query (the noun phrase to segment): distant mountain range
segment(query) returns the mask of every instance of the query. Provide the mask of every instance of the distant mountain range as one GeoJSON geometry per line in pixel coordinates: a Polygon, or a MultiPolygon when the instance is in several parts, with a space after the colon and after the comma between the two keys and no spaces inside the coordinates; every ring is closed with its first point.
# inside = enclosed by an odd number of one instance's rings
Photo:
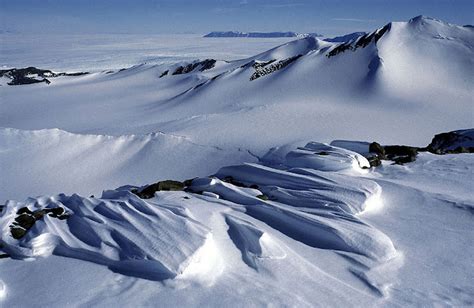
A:
{"type": "Polygon", "coordinates": [[[308,33],[286,32],[249,32],[227,31],[214,31],[216,32],[211,32],[203,36],[208,38],[231,37],[237,37],[260,38],[269,38],[290,37],[310,37],[308,36],[315,37],[320,37],[323,35],[316,33],[308,33]]]}

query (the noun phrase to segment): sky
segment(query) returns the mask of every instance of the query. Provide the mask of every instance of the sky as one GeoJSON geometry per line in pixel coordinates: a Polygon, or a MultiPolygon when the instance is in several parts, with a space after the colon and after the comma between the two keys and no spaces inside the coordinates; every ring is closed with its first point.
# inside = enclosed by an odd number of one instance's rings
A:
{"type": "Polygon", "coordinates": [[[356,0],[352,1],[332,0],[198,0],[19,0],[0,0],[0,30],[30,34],[43,33],[78,34],[99,33],[138,33],[142,34],[193,33],[203,33],[228,30],[243,31],[278,31],[317,32],[328,36],[343,34],[356,31],[371,31],[391,21],[405,21],[417,15],[425,15],[460,25],[474,24],[474,0],[356,0]]]}

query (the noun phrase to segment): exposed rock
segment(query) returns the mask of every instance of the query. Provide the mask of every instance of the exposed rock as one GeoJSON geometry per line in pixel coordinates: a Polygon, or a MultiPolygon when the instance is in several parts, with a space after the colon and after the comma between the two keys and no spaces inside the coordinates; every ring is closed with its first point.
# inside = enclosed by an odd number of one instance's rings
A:
{"type": "Polygon", "coordinates": [[[44,210],[38,210],[40,211],[35,211],[33,214],[34,219],[37,220],[43,218],[46,213],[44,210]]]}
{"type": "Polygon", "coordinates": [[[397,164],[402,164],[412,162],[414,162],[418,153],[418,148],[414,147],[406,146],[394,145],[390,145],[392,146],[385,146],[384,149],[386,154],[386,158],[390,160],[392,160],[397,164]]]}
{"type": "Polygon", "coordinates": [[[27,230],[24,229],[20,227],[11,227],[11,234],[14,239],[19,239],[23,237],[26,233],[27,230]]]}
{"type": "Polygon", "coordinates": [[[25,229],[27,229],[31,228],[34,224],[36,220],[34,216],[30,215],[25,213],[20,215],[15,218],[16,225],[21,227],[25,229]]]}
{"type": "Polygon", "coordinates": [[[354,50],[356,49],[352,46],[352,42],[348,42],[350,43],[343,43],[339,45],[330,51],[326,56],[329,58],[334,56],[347,50],[354,50]]]}
{"type": "Polygon", "coordinates": [[[167,70],[163,72],[159,77],[160,78],[164,77],[165,76],[169,73],[169,70],[167,70]]]}
{"type": "Polygon", "coordinates": [[[367,160],[368,160],[371,167],[376,167],[380,166],[382,162],[381,161],[381,157],[377,154],[373,154],[365,156],[367,160]]]}
{"type": "Polygon", "coordinates": [[[438,134],[432,139],[431,143],[427,146],[426,150],[432,153],[437,154],[462,153],[474,153],[474,129],[467,130],[461,130],[438,134]]]}
{"type": "Polygon", "coordinates": [[[474,153],[474,147],[465,147],[462,146],[458,147],[453,150],[447,150],[446,153],[451,154],[469,153],[474,153]]]}
{"type": "Polygon", "coordinates": [[[184,186],[188,187],[188,186],[192,185],[193,180],[197,178],[198,177],[192,179],[188,179],[183,182],[184,186]]]}
{"type": "Polygon", "coordinates": [[[282,69],[291,64],[301,57],[303,55],[299,55],[282,60],[281,60],[276,63],[272,63],[276,60],[271,60],[267,62],[256,62],[252,65],[256,71],[251,75],[250,79],[251,81],[272,73],[278,70],[282,69]]]}
{"type": "Polygon", "coordinates": [[[379,41],[381,37],[391,29],[391,22],[382,28],[375,31],[371,33],[367,33],[360,36],[356,39],[351,38],[350,40],[340,44],[325,55],[329,58],[341,53],[345,52],[346,50],[350,50],[354,51],[360,48],[364,48],[372,42],[375,44],[379,41]]]}
{"type": "Polygon", "coordinates": [[[255,196],[260,199],[265,201],[269,200],[268,196],[267,196],[263,194],[255,196]]]}
{"type": "Polygon", "coordinates": [[[53,78],[61,76],[78,76],[88,74],[88,72],[66,73],[55,73],[49,70],[45,70],[32,67],[27,67],[27,68],[0,70],[0,77],[6,77],[12,80],[6,84],[11,85],[21,85],[37,83],[46,82],[44,83],[48,84],[52,83],[46,78],[53,78]]]}
{"type": "Polygon", "coordinates": [[[262,68],[276,61],[276,59],[272,59],[268,61],[256,62],[251,65],[256,69],[262,68]]]}
{"type": "Polygon", "coordinates": [[[216,62],[216,60],[212,59],[206,59],[206,60],[199,62],[191,63],[185,66],[179,66],[172,74],[172,75],[176,75],[189,73],[193,71],[198,67],[200,66],[199,71],[204,71],[213,68],[216,62]]]}
{"type": "Polygon", "coordinates": [[[372,142],[369,146],[369,152],[372,153],[377,154],[380,159],[384,159],[385,157],[385,149],[380,144],[376,142],[372,142]]]}
{"type": "Polygon", "coordinates": [[[33,213],[26,207],[23,207],[21,208],[17,211],[18,216],[19,215],[24,213],[31,214],[33,213]]]}
{"type": "Polygon", "coordinates": [[[201,66],[200,71],[204,71],[213,68],[215,66],[216,60],[212,59],[207,59],[201,62],[201,66]]]}
{"type": "Polygon", "coordinates": [[[64,209],[60,207],[54,208],[46,208],[34,211],[29,210],[26,206],[17,210],[17,217],[15,217],[14,221],[10,226],[10,231],[13,238],[18,239],[22,238],[30,228],[32,228],[36,222],[41,219],[47,214],[51,217],[56,218],[62,220],[69,218],[71,214],[66,213],[64,209]]]}
{"type": "Polygon", "coordinates": [[[140,191],[136,189],[132,190],[132,193],[136,194],[138,196],[143,199],[149,199],[154,197],[156,191],[180,191],[184,190],[185,186],[183,182],[176,181],[170,180],[164,180],[166,181],[161,181],[147,186],[143,189],[140,191]]]}

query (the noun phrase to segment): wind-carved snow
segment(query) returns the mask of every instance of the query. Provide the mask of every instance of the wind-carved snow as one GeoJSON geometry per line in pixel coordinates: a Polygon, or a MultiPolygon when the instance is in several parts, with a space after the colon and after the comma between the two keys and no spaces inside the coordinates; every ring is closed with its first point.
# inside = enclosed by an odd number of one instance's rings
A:
{"type": "Polygon", "coordinates": [[[190,262],[191,258],[207,241],[210,236],[208,229],[189,218],[184,210],[172,211],[162,207],[157,207],[145,202],[129,192],[106,191],[100,199],[92,198],[84,198],[77,195],[68,196],[60,195],[49,197],[31,198],[24,202],[9,201],[0,219],[2,227],[4,250],[14,258],[21,259],[39,257],[46,257],[52,254],[88,261],[104,265],[119,273],[152,280],[170,279],[183,272],[190,262]],[[62,221],[46,216],[30,229],[24,239],[18,241],[8,236],[10,226],[20,208],[26,207],[30,209],[54,208],[58,206],[64,207],[72,215],[66,220],[62,221]]]}
{"type": "Polygon", "coordinates": [[[245,206],[246,214],[262,221],[286,235],[309,246],[325,249],[332,249],[355,253],[379,260],[388,260],[395,256],[395,250],[389,238],[382,233],[359,220],[356,215],[365,211],[368,205],[373,205],[374,199],[380,202],[381,189],[374,181],[354,177],[357,173],[362,172],[368,164],[365,158],[356,153],[323,144],[311,143],[299,150],[289,152],[286,156],[286,162],[277,166],[267,166],[260,164],[247,164],[222,168],[216,175],[220,179],[232,178],[249,186],[256,185],[258,189],[237,187],[214,178],[205,185],[198,180],[191,190],[200,191],[210,191],[219,195],[225,199],[245,206]],[[271,201],[263,201],[256,197],[261,192],[271,201]],[[306,151],[305,156],[301,158],[301,151],[306,151]],[[344,170],[343,174],[334,172],[344,170]]]}
{"type": "Polygon", "coordinates": [[[226,222],[229,227],[228,232],[230,237],[235,245],[242,253],[242,259],[248,266],[258,270],[257,261],[259,259],[265,258],[274,259],[284,259],[286,255],[285,251],[266,233],[254,225],[249,222],[230,215],[226,215],[226,222]]]}
{"type": "MultiPolygon", "coordinates": [[[[376,197],[376,206],[381,206],[379,184],[359,176],[367,170],[368,162],[357,153],[324,144],[312,142],[301,148],[287,153],[284,162],[269,161],[221,168],[213,177],[193,179],[188,193],[170,192],[165,194],[182,196],[171,201],[157,193],[153,199],[143,200],[125,188],[104,192],[101,198],[59,195],[48,197],[29,198],[24,202],[8,201],[0,217],[3,250],[13,258],[20,259],[43,258],[53,255],[73,258],[103,265],[120,274],[152,280],[176,280],[175,283],[190,280],[210,285],[225,271],[224,252],[214,237],[222,237],[217,226],[227,226],[228,239],[241,254],[241,261],[258,272],[274,262],[284,262],[290,252],[281,239],[282,236],[309,247],[341,253],[363,258],[370,267],[379,266],[396,258],[397,253],[391,241],[386,235],[361,220],[358,215],[366,210],[372,199],[376,197]],[[10,237],[10,230],[17,216],[26,208],[30,211],[62,207],[69,216],[62,221],[46,215],[38,219],[21,239],[10,237]],[[217,223],[203,218],[200,212],[215,206],[214,213],[222,213],[217,223]],[[191,210],[186,204],[193,192],[202,194],[199,206],[191,210]]],[[[385,284],[363,277],[377,288],[378,294],[385,295],[385,284]]],[[[362,277],[365,271],[358,271],[356,277],[362,277]]]]}

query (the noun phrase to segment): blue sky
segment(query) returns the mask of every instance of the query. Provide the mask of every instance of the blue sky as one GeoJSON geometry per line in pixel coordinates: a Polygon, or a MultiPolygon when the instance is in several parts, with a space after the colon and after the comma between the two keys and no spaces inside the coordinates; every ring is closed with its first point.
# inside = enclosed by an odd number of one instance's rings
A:
{"type": "Polygon", "coordinates": [[[188,32],[203,33],[215,30],[259,31],[282,31],[315,32],[332,35],[364,30],[372,30],[391,21],[407,20],[412,17],[422,14],[461,25],[474,23],[474,0],[366,0],[352,1],[330,0],[235,0],[203,0],[197,1],[183,0],[44,0],[0,0],[0,29],[25,33],[182,33],[188,32]]]}

